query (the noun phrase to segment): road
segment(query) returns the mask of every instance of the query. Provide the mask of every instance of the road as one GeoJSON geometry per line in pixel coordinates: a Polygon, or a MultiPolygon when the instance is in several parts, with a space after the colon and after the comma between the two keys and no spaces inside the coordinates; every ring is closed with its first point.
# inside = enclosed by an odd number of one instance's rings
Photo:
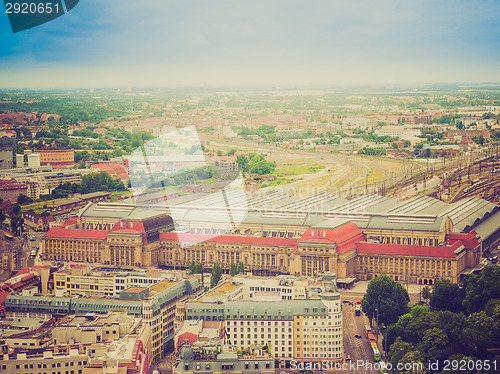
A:
{"type": "MultiPolygon", "coordinates": [[[[372,350],[367,338],[365,336],[365,326],[369,324],[368,318],[361,312],[361,316],[355,316],[355,302],[361,298],[353,297],[347,297],[352,304],[342,303],[343,319],[344,328],[343,329],[344,349],[345,353],[351,357],[351,362],[356,365],[356,370],[348,370],[349,373],[364,374],[373,374],[380,372],[377,370],[373,370],[373,365],[371,371],[369,364],[374,365],[376,362],[373,357],[372,350]],[[361,338],[356,338],[355,335],[361,336],[361,338]]],[[[379,334],[379,343],[382,340],[379,334]]],[[[342,300],[349,301],[345,298],[342,298],[342,300]]],[[[383,350],[380,351],[382,355],[383,350]]]]}

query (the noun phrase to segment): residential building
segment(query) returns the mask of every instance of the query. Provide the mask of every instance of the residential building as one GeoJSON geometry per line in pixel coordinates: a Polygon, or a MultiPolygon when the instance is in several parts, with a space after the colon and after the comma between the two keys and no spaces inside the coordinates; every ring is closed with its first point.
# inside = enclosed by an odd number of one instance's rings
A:
{"type": "Polygon", "coordinates": [[[25,329],[21,331],[15,331],[4,341],[8,348],[8,353],[4,354],[0,362],[1,372],[48,373],[52,372],[81,373],[115,364],[117,369],[132,370],[136,373],[147,374],[151,363],[151,327],[143,322],[141,318],[128,315],[122,311],[114,311],[104,315],[88,314],[79,314],[46,319],[26,318],[19,318],[14,315],[14,320],[24,323],[25,329]],[[30,324],[38,323],[37,329],[26,329],[30,324]]]}
{"type": "Polygon", "coordinates": [[[412,128],[405,126],[392,126],[388,125],[377,129],[373,132],[379,136],[385,136],[396,137],[400,139],[411,139],[422,134],[420,129],[412,128]]]}
{"type": "Polygon", "coordinates": [[[74,149],[38,149],[32,152],[40,155],[40,165],[45,166],[43,165],[60,166],[70,166],[74,165],[74,149]]]}
{"type": "Polygon", "coordinates": [[[0,180],[0,198],[3,200],[8,200],[16,204],[18,196],[22,194],[27,196],[28,186],[23,183],[19,183],[13,179],[8,178],[0,180]]]}
{"type": "Polygon", "coordinates": [[[113,178],[117,180],[124,181],[122,182],[127,183],[130,178],[128,171],[128,168],[125,163],[111,162],[102,163],[96,164],[91,165],[90,170],[91,173],[96,173],[105,172],[109,174],[113,178]]]}
{"type": "Polygon", "coordinates": [[[15,137],[1,136],[0,139],[0,169],[11,169],[16,167],[17,142],[15,137]]]}
{"type": "MultiPolygon", "coordinates": [[[[124,310],[128,315],[140,317],[151,330],[151,347],[149,356],[153,362],[157,362],[173,349],[174,341],[174,324],[176,304],[190,297],[194,297],[200,293],[201,288],[197,278],[192,276],[185,279],[165,279],[147,288],[134,287],[120,292],[119,298],[81,295],[53,296],[55,295],[43,296],[36,294],[26,296],[18,294],[11,294],[6,297],[5,303],[7,312],[48,314],[55,315],[79,313],[89,314],[105,314],[112,310],[124,310]]],[[[108,331],[108,335],[113,333],[108,331]]]]}
{"type": "Polygon", "coordinates": [[[340,295],[334,285],[331,289],[309,298],[289,300],[280,300],[276,302],[241,300],[229,300],[215,304],[205,300],[205,295],[194,302],[186,303],[186,320],[223,321],[225,325],[226,337],[229,343],[242,349],[255,344],[269,344],[271,348],[270,353],[277,358],[289,360],[294,359],[300,361],[343,360],[344,356],[343,351],[342,318],[340,303],[340,295]]]}
{"type": "Polygon", "coordinates": [[[173,366],[173,374],[213,373],[246,374],[255,373],[270,374],[274,374],[274,360],[272,357],[261,350],[258,354],[242,356],[239,357],[236,352],[225,349],[224,352],[215,355],[215,359],[202,359],[203,355],[194,353],[203,349],[198,348],[194,348],[189,344],[184,344],[173,366]]]}

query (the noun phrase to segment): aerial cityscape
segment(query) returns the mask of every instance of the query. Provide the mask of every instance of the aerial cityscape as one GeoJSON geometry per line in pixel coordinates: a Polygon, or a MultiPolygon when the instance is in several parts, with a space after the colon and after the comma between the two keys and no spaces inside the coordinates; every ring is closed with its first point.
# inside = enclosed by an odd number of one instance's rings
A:
{"type": "Polygon", "coordinates": [[[0,61],[0,374],[318,374],[322,373],[399,374],[500,373],[500,93],[498,3],[489,1],[398,4],[388,0],[362,7],[320,0],[318,9],[306,2],[234,4],[197,1],[190,5],[174,2],[129,3],[60,1],[63,17],[35,25],[14,26],[11,15],[0,22],[3,46],[0,61]]]}

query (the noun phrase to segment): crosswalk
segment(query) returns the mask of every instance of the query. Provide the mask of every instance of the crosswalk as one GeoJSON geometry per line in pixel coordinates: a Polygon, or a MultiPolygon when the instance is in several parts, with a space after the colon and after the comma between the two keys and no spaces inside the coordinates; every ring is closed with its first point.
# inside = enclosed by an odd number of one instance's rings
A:
{"type": "Polygon", "coordinates": [[[356,339],[355,342],[356,347],[358,348],[362,346],[362,342],[361,339],[356,339]]]}

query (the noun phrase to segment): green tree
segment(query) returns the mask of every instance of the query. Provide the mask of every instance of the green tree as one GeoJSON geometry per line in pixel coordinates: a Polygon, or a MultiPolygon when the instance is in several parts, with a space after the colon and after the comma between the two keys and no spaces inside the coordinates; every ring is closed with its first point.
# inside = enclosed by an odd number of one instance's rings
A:
{"type": "Polygon", "coordinates": [[[33,203],[33,199],[23,194],[20,194],[17,199],[17,203],[20,205],[29,204],[33,203]]]}
{"type": "Polygon", "coordinates": [[[406,353],[401,360],[400,365],[405,368],[404,372],[408,374],[427,374],[428,371],[421,353],[417,350],[406,353]],[[409,369],[410,370],[406,370],[406,364],[409,369]]]}
{"type": "Polygon", "coordinates": [[[221,279],[222,275],[222,269],[218,263],[215,263],[213,267],[211,279],[210,288],[213,288],[218,284],[221,279]]]}
{"type": "Polygon", "coordinates": [[[426,301],[430,299],[432,292],[430,287],[428,286],[424,286],[422,289],[421,293],[421,297],[426,301]]]}
{"type": "Polygon", "coordinates": [[[197,263],[194,261],[193,260],[189,266],[189,268],[192,274],[202,274],[204,269],[202,264],[199,262],[197,263]]]}
{"type": "Polygon", "coordinates": [[[476,344],[475,332],[471,328],[469,322],[463,313],[458,314],[447,310],[436,312],[436,319],[433,327],[437,327],[445,332],[449,339],[449,348],[456,352],[460,352],[467,355],[473,355],[476,344]]]}
{"type": "Polygon", "coordinates": [[[231,262],[230,267],[230,276],[232,277],[236,275],[237,273],[238,275],[237,268],[237,264],[236,264],[233,262],[231,262]]]}
{"type": "Polygon", "coordinates": [[[465,297],[465,293],[463,289],[459,287],[460,286],[446,279],[444,280],[439,280],[435,282],[432,288],[432,293],[430,297],[430,305],[432,309],[437,311],[442,310],[449,310],[453,312],[458,313],[463,310],[462,303],[465,297]]]}
{"type": "Polygon", "coordinates": [[[238,274],[244,274],[245,270],[245,267],[243,262],[239,262],[237,265],[237,268],[238,274]]]}
{"type": "Polygon", "coordinates": [[[244,155],[241,154],[237,156],[236,161],[241,172],[243,173],[248,171],[248,165],[249,161],[247,157],[244,155]]]}
{"type": "Polygon", "coordinates": [[[13,215],[17,215],[20,214],[21,210],[21,206],[20,205],[16,203],[17,204],[13,204],[13,207],[12,211],[13,215]]]}
{"type": "Polygon", "coordinates": [[[466,288],[465,286],[466,296],[463,305],[468,314],[483,310],[490,299],[500,299],[500,266],[494,265],[487,265],[479,275],[471,274],[465,280],[466,288]]]}
{"type": "Polygon", "coordinates": [[[425,333],[418,347],[419,351],[424,353],[426,361],[435,360],[442,357],[440,352],[446,351],[448,346],[448,337],[443,330],[437,328],[433,328],[425,331],[425,333]]]}
{"type": "Polygon", "coordinates": [[[397,365],[403,358],[406,354],[414,350],[414,346],[410,343],[403,341],[399,336],[395,341],[390,347],[389,354],[390,362],[392,366],[394,374],[398,374],[400,371],[397,370],[397,365]]]}
{"type": "Polygon", "coordinates": [[[237,263],[231,263],[230,266],[230,276],[232,277],[238,274],[244,273],[244,264],[241,262],[237,263]]]}
{"type": "Polygon", "coordinates": [[[362,310],[369,318],[373,317],[377,308],[378,314],[379,322],[388,325],[395,323],[401,315],[405,314],[408,310],[409,297],[407,292],[400,283],[393,280],[387,276],[383,275],[372,279],[368,285],[367,290],[362,300],[362,310]]]}
{"type": "Polygon", "coordinates": [[[472,330],[474,331],[477,344],[476,349],[476,355],[480,355],[485,352],[488,346],[492,345],[494,337],[495,325],[493,318],[488,316],[484,311],[470,314],[467,318],[472,330]]]}

